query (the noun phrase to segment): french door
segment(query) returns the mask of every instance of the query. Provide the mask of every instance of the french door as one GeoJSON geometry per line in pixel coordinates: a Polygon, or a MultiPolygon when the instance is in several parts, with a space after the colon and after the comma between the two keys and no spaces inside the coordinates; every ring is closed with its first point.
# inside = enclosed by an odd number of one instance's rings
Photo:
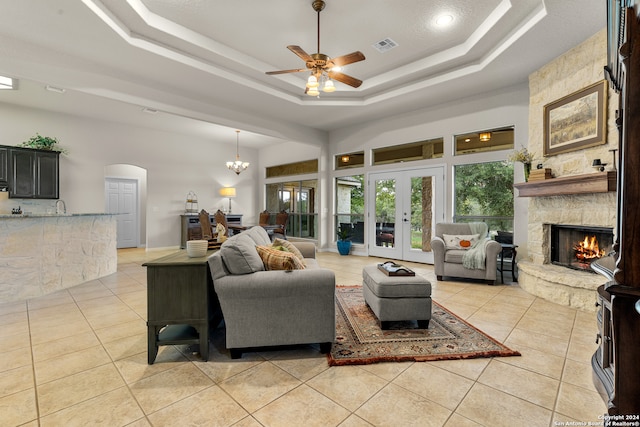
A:
{"type": "Polygon", "coordinates": [[[370,173],[368,181],[368,205],[369,219],[367,229],[369,255],[400,260],[429,263],[433,263],[433,255],[430,244],[436,222],[444,220],[445,195],[444,174],[444,165],[432,167],[388,172],[370,173]]]}

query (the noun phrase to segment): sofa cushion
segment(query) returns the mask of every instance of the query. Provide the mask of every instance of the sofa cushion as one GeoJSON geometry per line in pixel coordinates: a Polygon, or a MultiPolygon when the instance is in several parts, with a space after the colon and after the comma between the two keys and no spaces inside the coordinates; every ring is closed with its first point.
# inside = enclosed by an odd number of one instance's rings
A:
{"type": "Polygon", "coordinates": [[[445,262],[449,263],[462,264],[463,262],[463,257],[466,252],[466,250],[454,249],[450,249],[452,250],[447,250],[445,253],[445,262]]]}
{"type": "Polygon", "coordinates": [[[272,245],[273,247],[280,246],[286,248],[287,251],[293,253],[300,261],[304,262],[304,257],[298,248],[292,243],[286,240],[278,238],[275,238],[272,245]]]}
{"type": "Polygon", "coordinates": [[[256,249],[256,245],[253,239],[242,232],[241,234],[234,236],[223,243],[220,249],[220,255],[225,265],[231,274],[248,274],[265,270],[263,262],[256,249]]]}
{"type": "Polygon", "coordinates": [[[270,246],[257,246],[256,248],[266,270],[303,270],[305,267],[301,260],[294,254],[290,252],[278,250],[270,246]]]}
{"type": "Polygon", "coordinates": [[[466,250],[471,248],[479,239],[479,234],[467,235],[457,235],[443,234],[443,239],[448,250],[449,249],[457,249],[466,250]]]}
{"type": "Polygon", "coordinates": [[[259,226],[255,226],[257,227],[252,227],[240,233],[240,235],[248,236],[254,241],[256,246],[263,246],[271,244],[271,240],[268,234],[264,228],[259,226]]]}

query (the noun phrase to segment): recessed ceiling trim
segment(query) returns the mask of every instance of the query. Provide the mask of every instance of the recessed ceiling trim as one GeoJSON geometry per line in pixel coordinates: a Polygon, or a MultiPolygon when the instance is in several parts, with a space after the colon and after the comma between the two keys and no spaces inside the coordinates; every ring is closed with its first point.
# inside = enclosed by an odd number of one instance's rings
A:
{"type": "Polygon", "coordinates": [[[397,89],[394,89],[366,98],[364,104],[369,105],[423,89],[478,72],[486,67],[498,57],[503,52],[546,16],[548,12],[543,3],[538,8],[527,17],[523,24],[509,35],[490,52],[477,63],[429,78],[416,83],[407,85],[397,89]]]}
{"type": "MultiPolygon", "coordinates": [[[[291,93],[298,90],[301,79],[290,76],[275,76],[292,86],[292,92],[280,89],[212,64],[205,60],[161,43],[148,37],[134,33],[120,20],[109,11],[101,0],[82,0],[84,4],[128,44],[250,88],[279,98],[297,105],[348,106],[364,106],[371,105],[412,92],[475,73],[482,70],[545,16],[547,12],[543,1],[525,22],[521,22],[496,46],[479,59],[458,68],[412,83],[382,91],[369,96],[365,95],[378,87],[392,82],[400,76],[417,73],[467,55],[499,22],[512,7],[511,0],[502,0],[472,35],[461,44],[435,54],[429,57],[365,80],[359,90],[345,87],[342,92],[357,91],[364,95],[358,98],[327,97],[319,98],[304,97],[291,93]]],[[[152,12],[139,0],[127,0],[127,3],[149,28],[162,32],[195,46],[262,73],[264,69],[272,66],[256,60],[152,12]]]]}
{"type": "Polygon", "coordinates": [[[300,98],[281,91],[240,75],[215,66],[200,59],[180,52],[175,49],[167,47],[147,38],[142,38],[128,28],[107,9],[101,1],[97,0],[82,0],[85,5],[92,11],[108,26],[127,43],[133,46],[178,62],[242,85],[297,104],[301,104],[300,98]]]}
{"type": "Polygon", "coordinates": [[[388,83],[400,75],[406,75],[419,72],[426,69],[460,58],[468,54],[489,32],[493,28],[498,24],[499,20],[505,16],[512,7],[510,0],[503,0],[491,13],[479,27],[463,43],[445,50],[441,51],[423,59],[419,60],[366,80],[363,89],[368,89],[388,83]]]}

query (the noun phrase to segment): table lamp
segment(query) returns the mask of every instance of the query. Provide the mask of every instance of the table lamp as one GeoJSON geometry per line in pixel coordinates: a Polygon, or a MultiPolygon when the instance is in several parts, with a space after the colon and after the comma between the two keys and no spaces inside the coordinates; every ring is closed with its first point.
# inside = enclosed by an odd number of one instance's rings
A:
{"type": "Polygon", "coordinates": [[[228,197],[229,199],[229,206],[228,213],[231,213],[231,198],[236,197],[236,189],[233,187],[224,187],[220,189],[220,195],[224,197],[228,197]]]}

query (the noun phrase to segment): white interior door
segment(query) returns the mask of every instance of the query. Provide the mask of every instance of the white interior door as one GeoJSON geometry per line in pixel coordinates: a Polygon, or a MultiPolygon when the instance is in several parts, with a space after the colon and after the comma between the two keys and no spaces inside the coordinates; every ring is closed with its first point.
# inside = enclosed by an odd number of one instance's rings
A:
{"type": "Polygon", "coordinates": [[[117,214],[117,248],[138,247],[138,231],[139,227],[138,210],[138,181],[133,179],[105,178],[105,190],[106,212],[117,214]]]}
{"type": "Polygon", "coordinates": [[[437,221],[443,221],[445,203],[444,166],[432,167],[370,174],[368,182],[368,228],[369,255],[401,260],[429,263],[433,263],[433,254],[429,243],[437,221]]]}

